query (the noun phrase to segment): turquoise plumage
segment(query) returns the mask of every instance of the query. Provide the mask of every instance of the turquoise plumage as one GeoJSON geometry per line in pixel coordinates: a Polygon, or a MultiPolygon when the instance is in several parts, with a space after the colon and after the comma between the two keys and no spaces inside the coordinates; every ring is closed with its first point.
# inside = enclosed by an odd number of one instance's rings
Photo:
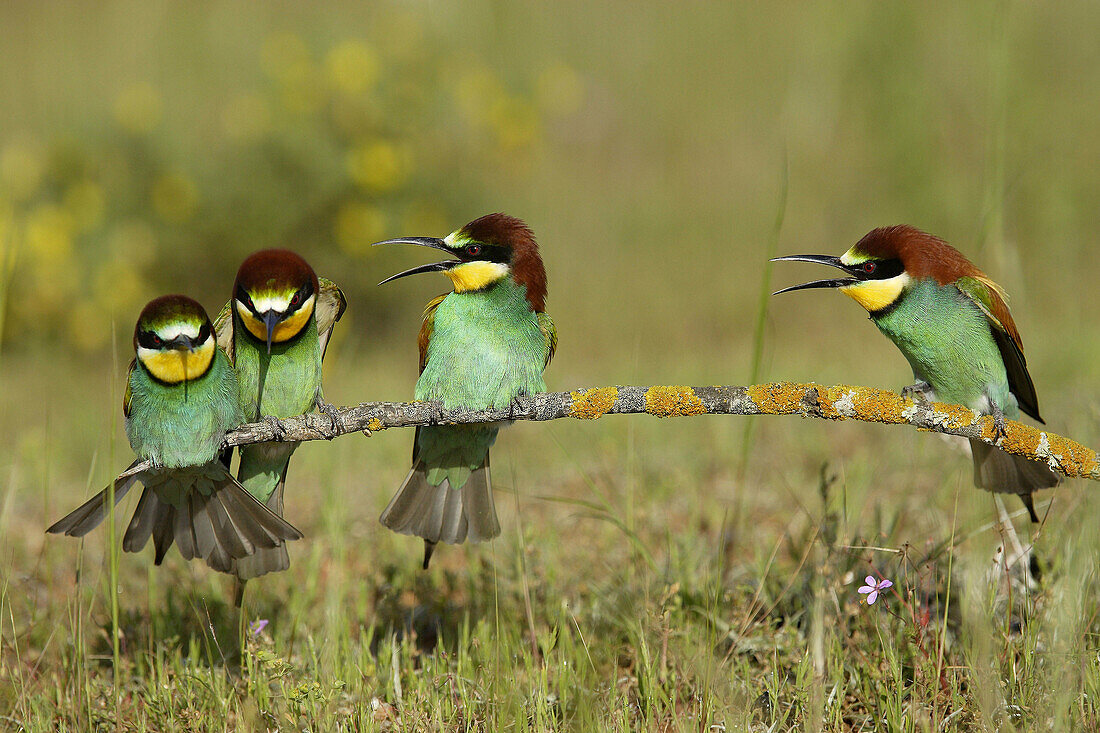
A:
{"type": "MultiPolygon", "coordinates": [[[[242,422],[236,375],[225,355],[216,348],[212,325],[199,304],[182,296],[165,296],[149,303],[139,319],[134,338],[137,357],[130,367],[124,408],[126,434],[139,459],[115,481],[115,502],[119,502],[136,482],[145,487],[123,540],[123,550],[137,553],[152,536],[156,550],[155,563],[159,565],[174,542],[185,559],[202,558],[213,569],[229,573],[235,562],[302,536],[296,529],[264,507],[236,482],[218,459],[225,433],[242,422]],[[133,469],[142,461],[151,461],[155,467],[138,472],[133,469]]],[[[101,522],[108,510],[109,490],[104,490],[46,531],[81,537],[101,522]]]]}
{"type": "MultiPolygon", "coordinates": [[[[552,357],[557,338],[553,323],[543,309],[546,292],[545,272],[531,231],[520,220],[495,213],[472,222],[445,239],[411,238],[390,241],[425,245],[450,252],[460,259],[416,268],[394,277],[435,270],[447,274],[456,290],[432,301],[426,310],[419,340],[421,369],[414,396],[419,401],[439,401],[445,409],[507,408],[517,397],[545,391],[542,373],[552,357]]],[[[436,543],[484,542],[501,534],[490,483],[489,454],[501,425],[435,426],[419,428],[414,439],[413,467],[379,520],[395,532],[419,536],[425,540],[425,568],[436,543]]]]}
{"type": "MultiPolygon", "coordinates": [[[[347,306],[342,293],[333,282],[319,279],[306,261],[292,251],[264,250],[247,257],[238,272],[232,300],[223,309],[215,324],[219,344],[233,362],[239,379],[239,404],[247,420],[280,419],[302,414],[318,407],[331,413],[332,408],[323,401],[321,363],[333,326],[347,306]]],[[[237,478],[248,491],[276,513],[282,515],[285,483],[290,459],[299,444],[295,442],[271,442],[241,447],[237,478]]],[[[234,572],[242,580],[289,568],[289,556],[284,546],[255,554],[235,564],[234,572]]]]}

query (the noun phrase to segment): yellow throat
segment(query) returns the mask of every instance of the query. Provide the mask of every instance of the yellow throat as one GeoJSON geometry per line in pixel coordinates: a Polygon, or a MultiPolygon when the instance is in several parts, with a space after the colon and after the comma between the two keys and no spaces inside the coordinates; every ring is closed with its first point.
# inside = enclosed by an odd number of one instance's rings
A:
{"type": "Polygon", "coordinates": [[[459,265],[443,272],[452,280],[455,292],[459,293],[484,289],[508,275],[510,269],[506,264],[486,261],[475,261],[459,265]]]}
{"type": "Polygon", "coordinates": [[[193,351],[185,350],[172,350],[164,351],[139,348],[137,354],[142,366],[158,381],[168,384],[177,384],[187,380],[193,380],[205,374],[210,367],[216,347],[214,339],[211,337],[193,351]]]}
{"type": "Polygon", "coordinates": [[[869,312],[876,312],[892,305],[902,293],[910,280],[909,276],[904,272],[894,277],[881,280],[871,280],[863,281],[839,288],[840,291],[852,298],[869,312]]]}

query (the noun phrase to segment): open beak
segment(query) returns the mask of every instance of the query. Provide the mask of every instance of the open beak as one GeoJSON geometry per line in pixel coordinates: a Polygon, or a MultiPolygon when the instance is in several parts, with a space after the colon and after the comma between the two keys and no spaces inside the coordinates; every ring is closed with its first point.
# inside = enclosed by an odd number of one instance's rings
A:
{"type": "Polygon", "coordinates": [[[268,310],[263,315],[262,320],[265,326],[266,334],[267,355],[271,355],[271,351],[273,332],[278,323],[282,320],[283,314],[274,310],[268,310]]]}
{"type": "MultiPolygon", "coordinates": [[[[839,288],[854,284],[859,281],[854,277],[817,280],[785,288],[774,292],[773,295],[804,289],[825,288],[839,288]]],[[[849,267],[842,263],[839,257],[824,255],[793,255],[774,258],[770,261],[796,261],[809,262],[826,265],[850,272],[849,267]]]]}
{"type": "MultiPolygon", "coordinates": [[[[432,272],[441,272],[446,271],[462,263],[458,260],[448,260],[412,268],[394,275],[377,284],[381,285],[411,275],[432,272]]],[[[392,244],[408,244],[429,247],[442,250],[449,253],[454,253],[442,239],[426,237],[403,237],[375,243],[373,246],[392,244]]]]}

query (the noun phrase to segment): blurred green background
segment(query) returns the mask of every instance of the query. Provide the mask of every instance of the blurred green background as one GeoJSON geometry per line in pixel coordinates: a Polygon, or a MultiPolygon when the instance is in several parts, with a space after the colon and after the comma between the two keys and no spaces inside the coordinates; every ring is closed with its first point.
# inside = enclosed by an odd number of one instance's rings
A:
{"type": "MultiPolygon", "coordinates": [[[[561,346],[546,376],[550,390],[613,384],[739,384],[750,379],[759,293],[818,275],[810,266],[780,265],[767,283],[764,266],[772,253],[841,253],[872,227],[909,222],[959,247],[1008,290],[1049,428],[1095,446],[1100,408],[1096,235],[1100,193],[1100,8],[1096,3],[967,2],[723,3],[201,2],[3,3],[0,7],[0,373],[3,568],[5,579],[36,583],[19,618],[58,618],[51,591],[70,581],[75,542],[42,536],[42,529],[129,462],[119,405],[134,319],[145,301],[168,290],[192,294],[214,314],[226,300],[239,262],[259,247],[292,247],[344,288],[350,304],[326,361],[326,398],[338,404],[410,397],[416,376],[415,336],[423,304],[450,284],[428,276],[375,288],[386,276],[424,261],[422,253],[368,245],[393,235],[444,235],[479,215],[498,210],[526,219],[539,238],[550,279],[548,308],[558,326],[561,346]]],[[[518,425],[505,433],[493,458],[506,532],[495,548],[447,549],[441,564],[461,570],[476,556],[502,560],[525,541],[546,548],[549,585],[599,595],[630,555],[619,529],[538,497],[587,499],[598,493],[664,562],[693,564],[713,544],[743,558],[766,556],[777,540],[812,522],[821,464],[843,475],[849,532],[879,533],[884,512],[893,542],[942,540],[958,499],[959,526],[982,527],[991,515],[989,495],[969,489],[969,459],[930,436],[863,425],[760,419],[747,463],[739,459],[744,423],[735,417],[668,421],[613,417],[589,424],[518,425]],[[720,533],[724,517],[740,516],[734,539],[720,533]]],[[[270,599],[288,595],[305,578],[371,578],[383,564],[416,565],[416,543],[383,532],[375,518],[405,471],[411,433],[396,431],[302,447],[295,459],[286,512],[307,534],[290,573],[263,582],[270,599]]],[[[819,291],[769,300],[760,378],[899,387],[912,380],[904,360],[849,299],[819,291]]],[[[1086,526],[1097,517],[1084,482],[1070,482],[1056,495],[1054,527],[1086,526]]],[[[127,556],[122,565],[144,586],[148,558],[127,556]]],[[[168,572],[218,582],[172,557],[168,572]]],[[[986,533],[971,548],[983,561],[995,539],[986,533]]]]}

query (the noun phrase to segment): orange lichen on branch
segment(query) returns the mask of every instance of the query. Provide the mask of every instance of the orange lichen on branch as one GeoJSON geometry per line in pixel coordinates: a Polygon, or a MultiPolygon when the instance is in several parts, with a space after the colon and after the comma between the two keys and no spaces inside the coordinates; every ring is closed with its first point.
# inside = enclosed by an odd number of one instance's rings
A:
{"type": "Polygon", "coordinates": [[[865,421],[894,424],[907,422],[903,411],[911,404],[896,393],[876,388],[859,387],[853,388],[852,403],[855,411],[854,418],[865,421]]]}
{"type": "Polygon", "coordinates": [[[618,390],[614,387],[606,387],[584,390],[580,390],[569,392],[572,400],[572,405],[569,412],[569,416],[578,419],[597,419],[612,409],[618,395],[618,390]]]}
{"type": "Polygon", "coordinates": [[[1056,457],[1059,465],[1066,475],[1079,477],[1096,478],[1099,465],[1098,457],[1096,452],[1070,439],[1048,433],[1042,432],[1040,440],[1045,437],[1047,444],[1044,449],[1040,444],[1035,453],[1041,457],[1048,455],[1056,457]]]}
{"type": "MultiPolygon", "coordinates": [[[[942,423],[946,426],[953,429],[961,429],[972,425],[981,417],[973,410],[963,406],[950,403],[936,402],[931,405],[934,412],[946,418],[942,423]]],[[[992,437],[993,418],[989,418],[989,437],[992,437]]],[[[986,436],[986,426],[982,425],[982,436],[986,436]]]]}
{"type": "Polygon", "coordinates": [[[370,419],[367,425],[368,430],[372,432],[377,432],[386,429],[386,426],[376,417],[370,419]]]}
{"type": "Polygon", "coordinates": [[[646,412],[657,417],[685,416],[707,414],[707,409],[691,387],[683,386],[655,386],[648,389],[645,394],[646,412]]]}
{"type": "Polygon", "coordinates": [[[814,384],[782,383],[769,383],[747,387],[747,394],[763,414],[793,414],[805,412],[806,407],[803,401],[808,390],[816,388],[820,394],[826,390],[823,386],[814,384]]]}

